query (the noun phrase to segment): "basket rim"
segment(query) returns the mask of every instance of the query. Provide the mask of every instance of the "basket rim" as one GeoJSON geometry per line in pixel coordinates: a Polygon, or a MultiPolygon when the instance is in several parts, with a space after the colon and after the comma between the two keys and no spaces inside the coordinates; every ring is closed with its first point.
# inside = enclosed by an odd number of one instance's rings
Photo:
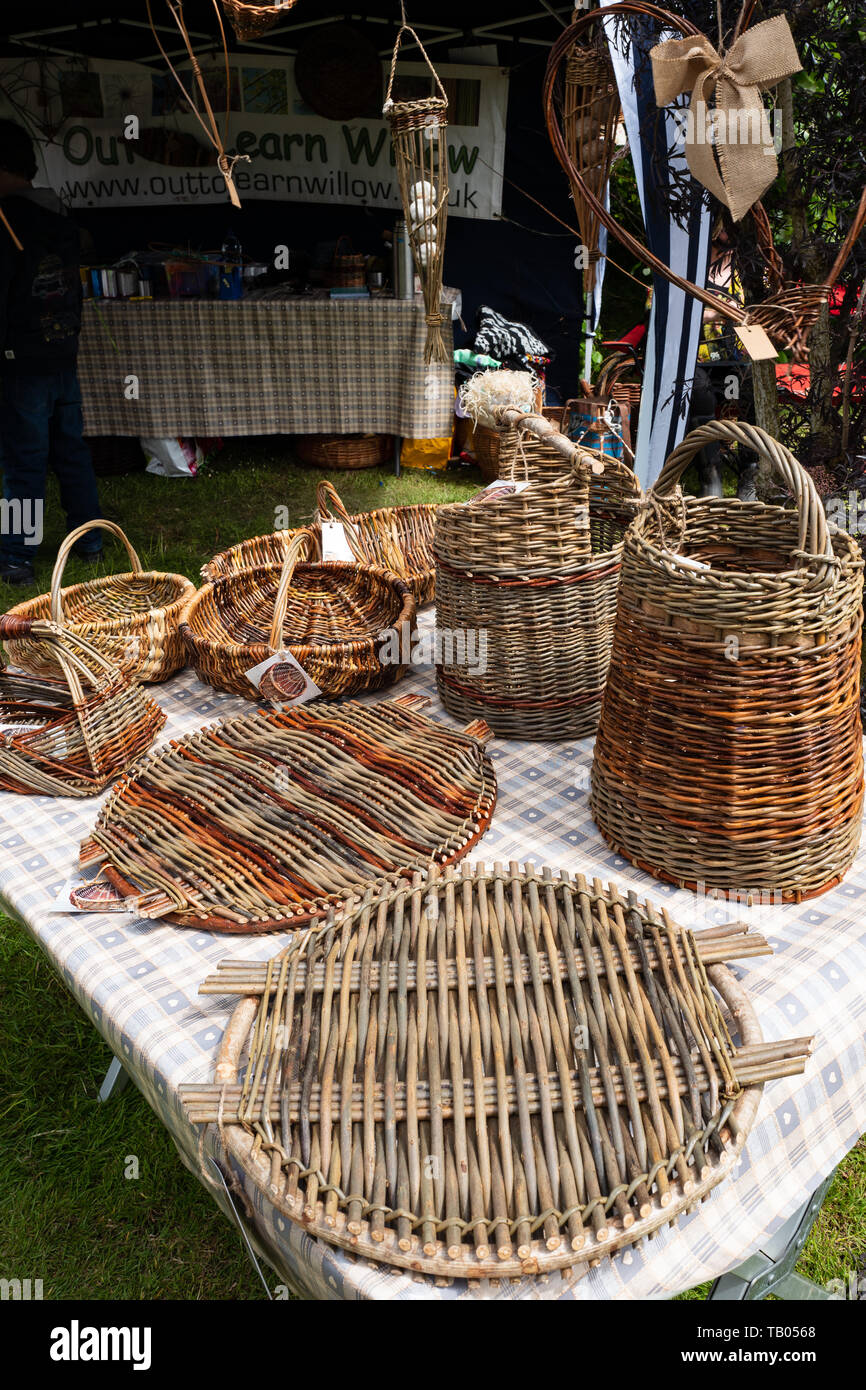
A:
{"type": "MultiPolygon", "coordinates": [[[[64,615],[62,627],[73,631],[97,635],[107,633],[128,631],[133,625],[146,625],[153,613],[164,614],[170,618],[183,611],[196,591],[195,583],[186,576],[169,572],[155,571],[143,571],[138,574],[127,572],[97,577],[68,586],[60,590],[61,600],[77,591],[96,592],[120,581],[129,580],[139,581],[154,578],[173,580],[179,589],[178,596],[168,604],[142,611],[108,619],[71,619],[64,615]]],[[[31,618],[38,605],[45,604],[50,615],[50,593],[45,593],[23,601],[8,610],[9,616],[31,618]]],[[[13,642],[36,640],[27,637],[6,639],[13,642]]]]}
{"type": "MultiPolygon", "coordinates": [[[[854,538],[833,523],[827,523],[834,554],[833,558],[792,549],[788,557],[802,555],[806,563],[800,566],[768,573],[754,570],[713,569],[699,570],[676,563],[678,553],[664,549],[649,539],[645,532],[651,513],[643,510],[633,522],[624,538],[625,550],[632,549],[636,556],[663,571],[673,580],[702,587],[711,586],[722,590],[730,588],[742,594],[744,584],[768,590],[777,590],[784,585],[801,589],[804,585],[832,587],[834,573],[844,577],[866,567],[866,563],[854,538]]],[[[757,501],[749,502],[734,498],[699,498],[688,495],[683,498],[687,510],[700,506],[710,511],[731,507],[746,515],[784,517],[796,527],[798,514],[789,508],[757,501]]]]}
{"type": "MultiPolygon", "coordinates": [[[[209,580],[192,594],[181,617],[180,628],[194,645],[229,655],[261,653],[260,661],[273,653],[266,641],[261,643],[241,643],[230,639],[222,640],[195,631],[190,620],[219,584],[226,585],[258,575],[280,575],[283,567],[281,562],[272,562],[217,576],[215,580],[209,580]]],[[[350,570],[367,572],[384,581],[396,591],[401,600],[401,608],[392,625],[397,628],[414,619],[417,608],[416,600],[409,585],[392,571],[371,564],[362,565],[354,561],[303,561],[296,566],[295,575],[312,569],[341,573],[350,570]]],[[[333,643],[289,643],[286,649],[293,653],[323,653],[340,657],[361,644],[374,648],[379,638],[359,635],[356,639],[333,643]]]]}
{"type": "MultiPolygon", "coordinates": [[[[279,536],[289,539],[300,530],[308,529],[314,534],[320,534],[321,521],[313,520],[305,525],[273,531],[239,541],[212,556],[201,568],[202,577],[209,582],[213,582],[208,572],[215,563],[228,557],[242,555],[244,547],[254,545],[259,542],[268,542],[279,536]]],[[[397,514],[421,512],[437,514],[443,504],[429,503],[416,503],[385,507],[350,515],[350,521],[357,526],[368,518],[389,518],[397,514]]],[[[411,574],[423,577],[434,574],[434,565],[421,569],[413,569],[411,574]]],[[[214,578],[227,578],[230,571],[214,573],[214,578]]],[[[259,566],[248,566],[248,570],[259,566]]],[[[320,561],[310,563],[325,563],[320,561]]],[[[377,567],[371,564],[370,568],[377,567]]]]}

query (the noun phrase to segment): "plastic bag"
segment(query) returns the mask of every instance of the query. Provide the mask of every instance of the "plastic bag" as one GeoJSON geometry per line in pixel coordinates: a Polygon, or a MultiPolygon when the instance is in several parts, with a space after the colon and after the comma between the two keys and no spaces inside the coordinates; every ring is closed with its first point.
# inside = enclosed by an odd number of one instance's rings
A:
{"type": "Polygon", "coordinates": [[[147,459],[146,471],[160,476],[189,477],[196,476],[199,464],[203,461],[204,453],[196,440],[179,438],[141,438],[140,443],[147,459]]]}

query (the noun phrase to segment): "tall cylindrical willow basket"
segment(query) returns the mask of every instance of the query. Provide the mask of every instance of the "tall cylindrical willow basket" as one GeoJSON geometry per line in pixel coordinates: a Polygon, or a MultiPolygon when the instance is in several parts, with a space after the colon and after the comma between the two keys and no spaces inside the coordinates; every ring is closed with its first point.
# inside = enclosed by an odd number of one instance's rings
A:
{"type": "Polygon", "coordinates": [[[714,421],[692,432],[672,454],[625,541],[614,642],[592,768],[591,805],[597,824],[613,848],[660,879],[747,899],[755,893],[798,902],[838,883],[852,863],[860,837],[863,790],[862,732],[859,705],[863,563],[855,541],[828,523],[811,479],[788,450],[757,427],[739,422],[714,421]],[[756,452],[769,462],[796,501],[793,509],[731,499],[683,497],[676,486],[683,471],[704,445],[719,439],[756,452]]]}

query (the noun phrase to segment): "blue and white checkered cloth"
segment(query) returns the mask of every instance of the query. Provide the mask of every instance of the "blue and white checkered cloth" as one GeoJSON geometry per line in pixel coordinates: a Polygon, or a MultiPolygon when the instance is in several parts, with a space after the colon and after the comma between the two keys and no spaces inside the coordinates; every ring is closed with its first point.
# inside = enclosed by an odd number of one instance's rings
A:
{"type": "MultiPolygon", "coordinates": [[[[803,1204],[866,1129],[866,852],[839,887],[808,903],[751,909],[704,901],[651,879],[608,850],[590,817],[588,795],[592,740],[548,745],[496,740],[490,746],[500,789],[493,825],[471,856],[477,861],[533,861],[612,881],[666,906],[675,921],[698,928],[728,917],[744,919],[769,938],[775,953],[734,967],[749,989],[766,1039],[815,1034],[815,1050],[803,1076],[768,1083],[740,1165],[704,1204],[644,1246],[632,1248],[581,1277],[569,1274],[495,1282],[434,1281],[376,1267],[317,1241],[283,1217],[247,1185],[255,1208],[256,1237],[286,1284],[313,1299],[598,1298],[664,1298],[721,1274],[741,1262],[803,1204]]],[[[187,1123],[178,1100],[179,1084],[212,1080],[216,1050],[236,1000],[198,996],[198,986],[223,957],[266,960],[285,945],[286,935],[257,938],[229,937],[116,916],[59,912],[55,895],[76,872],[78,846],[95,820],[98,802],[0,794],[0,893],[9,909],[23,921],[172,1135],[187,1166],[200,1173],[196,1131],[187,1123]]],[[[250,706],[212,691],[187,670],[165,685],[150,688],[169,718],[162,738],[173,738],[250,706]]],[[[413,670],[393,694],[415,691],[431,695],[430,716],[448,720],[436,698],[433,671],[429,667],[413,670]]]]}

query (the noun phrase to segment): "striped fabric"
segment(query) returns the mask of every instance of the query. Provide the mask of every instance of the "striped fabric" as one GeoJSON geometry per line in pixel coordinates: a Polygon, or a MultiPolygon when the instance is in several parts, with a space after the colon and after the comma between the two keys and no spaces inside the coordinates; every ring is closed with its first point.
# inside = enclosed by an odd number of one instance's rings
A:
{"type": "MultiPolygon", "coordinates": [[[[667,185],[672,177],[688,175],[684,152],[676,140],[677,126],[669,110],[663,120],[655,121],[656,103],[648,51],[662,38],[680,37],[674,30],[661,33],[655,21],[633,16],[629,21],[607,22],[609,46],[617,79],[649,247],[672,270],[695,283],[705,283],[709,261],[711,218],[700,184],[691,179],[691,201],[687,225],[679,225],[667,207],[667,185]],[[656,132],[653,144],[648,143],[652,132],[656,132]]],[[[653,275],[653,301],[648,334],[635,470],[644,489],[657,479],[665,460],[686,433],[690,396],[699,343],[703,306],[698,300],[678,289],[662,276],[653,275]]],[[[615,0],[600,0],[603,8],[615,0]]]]}

